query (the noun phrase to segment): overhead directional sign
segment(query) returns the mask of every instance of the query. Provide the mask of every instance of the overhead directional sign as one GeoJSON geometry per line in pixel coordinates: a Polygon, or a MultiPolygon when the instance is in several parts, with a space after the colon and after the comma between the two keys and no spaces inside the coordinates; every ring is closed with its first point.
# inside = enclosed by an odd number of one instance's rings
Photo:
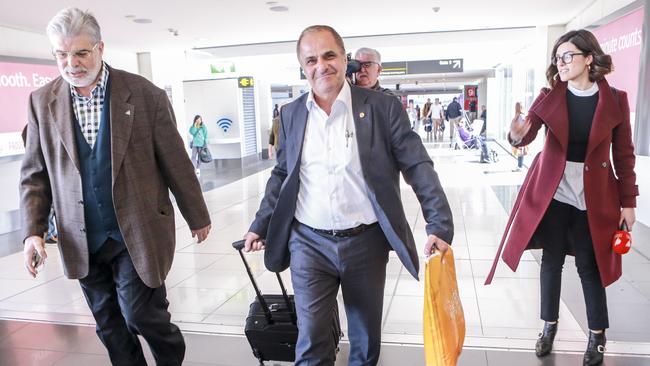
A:
{"type": "Polygon", "coordinates": [[[383,62],[382,64],[382,68],[381,75],[405,75],[408,73],[407,62],[383,62]]]}
{"type": "Polygon", "coordinates": [[[253,77],[239,77],[238,80],[238,84],[239,88],[244,88],[253,87],[254,85],[254,81],[253,77]]]}
{"type": "Polygon", "coordinates": [[[454,58],[452,59],[429,60],[417,61],[383,62],[382,65],[383,69],[380,75],[396,75],[419,74],[446,73],[463,72],[463,58],[454,58]]]}

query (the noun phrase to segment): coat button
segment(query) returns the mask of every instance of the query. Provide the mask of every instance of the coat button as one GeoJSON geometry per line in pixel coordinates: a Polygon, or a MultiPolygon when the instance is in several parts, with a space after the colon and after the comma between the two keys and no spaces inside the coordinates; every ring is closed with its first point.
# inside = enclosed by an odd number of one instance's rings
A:
{"type": "Polygon", "coordinates": [[[86,231],[86,229],[85,228],[81,228],[80,231],[80,232],[85,233],[86,231]]]}
{"type": "Polygon", "coordinates": [[[589,168],[586,164],[585,167],[585,171],[589,171],[589,168]]]}
{"type": "Polygon", "coordinates": [[[606,168],[607,166],[607,162],[603,162],[602,165],[603,168],[606,168]]]}

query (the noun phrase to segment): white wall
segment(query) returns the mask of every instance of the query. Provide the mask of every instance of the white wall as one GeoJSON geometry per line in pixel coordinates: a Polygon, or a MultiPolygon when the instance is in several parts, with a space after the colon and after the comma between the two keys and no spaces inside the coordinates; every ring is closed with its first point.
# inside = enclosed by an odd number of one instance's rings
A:
{"type": "Polygon", "coordinates": [[[272,125],[272,118],[273,104],[271,92],[271,86],[266,80],[256,80],[255,89],[256,104],[258,113],[257,118],[258,134],[257,132],[258,140],[258,152],[268,147],[268,143],[269,131],[272,125]]]}
{"type": "Polygon", "coordinates": [[[504,126],[502,122],[503,118],[499,106],[500,101],[498,97],[499,94],[498,83],[495,78],[489,78],[485,81],[487,85],[486,90],[486,95],[491,96],[487,98],[486,106],[487,110],[487,122],[486,133],[489,138],[499,139],[503,139],[504,133],[503,134],[504,126]]]}
{"type": "Polygon", "coordinates": [[[50,42],[45,35],[31,32],[28,32],[0,26],[0,55],[5,56],[24,57],[31,58],[52,59],[50,42]]]}
{"type": "Polygon", "coordinates": [[[636,215],[638,220],[647,226],[650,226],[650,157],[646,156],[637,156],[636,159],[635,171],[637,175],[637,183],[639,187],[639,192],[640,194],[637,198],[637,206],[636,215]]]}
{"type": "Polygon", "coordinates": [[[187,146],[188,130],[192,122],[186,120],[185,99],[183,88],[184,75],[188,67],[187,65],[184,51],[180,49],[170,49],[172,50],[152,51],[150,59],[153,82],[158,87],[171,90],[172,104],[177,122],[177,126],[180,134],[187,146]]]}
{"type": "Polygon", "coordinates": [[[565,28],[567,31],[570,30],[585,28],[606,17],[620,9],[636,1],[637,0],[594,0],[583,12],[568,23],[565,28]]]}

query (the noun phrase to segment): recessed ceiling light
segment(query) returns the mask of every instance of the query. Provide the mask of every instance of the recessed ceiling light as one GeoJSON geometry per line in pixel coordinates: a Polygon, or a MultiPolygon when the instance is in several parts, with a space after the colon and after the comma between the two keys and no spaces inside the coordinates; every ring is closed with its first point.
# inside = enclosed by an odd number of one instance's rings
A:
{"type": "Polygon", "coordinates": [[[275,12],[286,12],[290,9],[286,6],[279,5],[277,6],[272,6],[268,9],[275,12]]]}
{"type": "Polygon", "coordinates": [[[133,15],[125,15],[125,18],[129,19],[133,19],[137,16],[133,15]]]}
{"type": "Polygon", "coordinates": [[[133,22],[140,24],[148,24],[152,23],[152,20],[147,18],[135,18],[137,19],[133,19],[133,22]]]}
{"type": "Polygon", "coordinates": [[[271,6],[274,5],[278,4],[278,2],[276,1],[267,1],[266,4],[267,5],[271,6]]]}

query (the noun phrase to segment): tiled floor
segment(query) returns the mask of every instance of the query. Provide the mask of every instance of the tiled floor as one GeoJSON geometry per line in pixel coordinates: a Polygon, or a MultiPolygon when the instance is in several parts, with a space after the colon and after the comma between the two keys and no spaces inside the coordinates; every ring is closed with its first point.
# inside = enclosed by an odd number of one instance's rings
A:
{"type": "MultiPolygon", "coordinates": [[[[90,326],[77,326],[0,320],[0,366],[32,365],[37,366],[109,366],[110,362],[102,345],[94,333],[94,328],[90,326]]],[[[243,335],[220,335],[184,332],[187,348],[184,366],[237,366],[258,364],[252,355],[249,344],[243,335]]],[[[467,347],[463,350],[457,366],[510,366],[533,365],[560,366],[580,364],[582,354],[575,352],[556,352],[541,360],[537,359],[533,352],[497,349],[483,349],[467,347]]],[[[383,343],[379,366],[423,365],[424,353],[421,345],[393,343],[383,343]]],[[[634,356],[622,356],[606,355],[605,366],[650,366],[650,358],[634,356]]],[[[349,347],[348,342],[342,342],[337,357],[336,366],[346,366],[349,347]]],[[[143,341],[145,356],[150,366],[155,363],[153,357],[143,341]]],[[[266,362],[267,365],[290,365],[285,362],[266,362]]]]}
{"type": "MultiPolygon", "coordinates": [[[[539,253],[525,253],[518,271],[514,274],[501,262],[492,286],[482,286],[507,219],[507,213],[526,172],[512,172],[517,162],[495,143],[490,146],[499,152],[500,161],[494,164],[478,164],[478,151],[453,151],[445,144],[427,144],[453,210],[456,234],[453,245],[456,261],[459,289],[464,308],[467,327],[466,349],[460,365],[558,365],[577,364],[586,344],[586,322],[579,280],[569,258],[565,267],[559,330],[555,348],[559,354],[539,362],[531,352],[542,323],[539,319],[539,253]]],[[[270,169],[265,169],[256,174],[243,168],[230,183],[215,180],[219,173],[204,166],[201,177],[213,224],[212,234],[205,243],[196,244],[181,216],[177,214],[177,247],[175,260],[167,282],[172,318],[186,334],[188,341],[187,364],[254,365],[247,345],[241,336],[248,306],[254,295],[240,260],[230,243],[244,235],[258,207],[270,169]],[[216,349],[231,353],[232,359],[216,354],[216,349]]],[[[36,280],[30,279],[24,270],[20,252],[0,257],[0,319],[57,323],[45,324],[0,321],[0,365],[100,365],[108,362],[90,326],[93,322],[77,282],[64,279],[56,246],[48,246],[48,261],[36,280]],[[93,346],[82,346],[91,341],[93,346]],[[56,324],[77,325],[71,327],[56,324]]],[[[634,234],[634,250],[624,257],[624,277],[608,289],[611,328],[608,332],[608,365],[650,365],[650,285],[650,236],[647,228],[637,224],[634,234]]],[[[385,343],[382,365],[400,365],[405,363],[390,360],[410,359],[409,365],[421,364],[423,284],[410,277],[392,252],[389,263],[384,304],[383,339],[385,343]]],[[[403,202],[421,252],[425,238],[424,224],[416,197],[405,183],[402,188],[403,202]]],[[[249,254],[249,261],[264,292],[279,292],[275,276],[264,269],[262,253],[249,254]]],[[[282,277],[291,291],[290,273],[284,272],[282,277]]],[[[345,315],[341,312],[345,332],[345,315]]]]}

